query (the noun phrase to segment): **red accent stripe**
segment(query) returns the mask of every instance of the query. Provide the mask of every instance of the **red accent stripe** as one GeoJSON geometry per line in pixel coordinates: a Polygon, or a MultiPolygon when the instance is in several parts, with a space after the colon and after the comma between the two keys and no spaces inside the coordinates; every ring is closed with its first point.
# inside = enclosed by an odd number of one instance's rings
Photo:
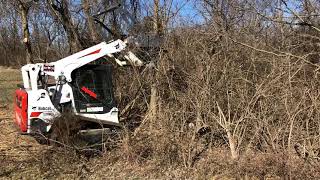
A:
{"type": "Polygon", "coordinates": [[[32,112],[30,116],[31,117],[37,117],[41,114],[43,113],[41,112],[32,112]]]}
{"type": "Polygon", "coordinates": [[[87,88],[86,87],[82,87],[81,90],[82,90],[86,93],[90,95],[92,97],[96,99],[97,99],[97,94],[96,94],[87,88]]]}
{"type": "Polygon", "coordinates": [[[101,49],[97,49],[99,50],[96,50],[83,56],[78,58],[78,59],[91,55],[100,53],[101,49]]]}

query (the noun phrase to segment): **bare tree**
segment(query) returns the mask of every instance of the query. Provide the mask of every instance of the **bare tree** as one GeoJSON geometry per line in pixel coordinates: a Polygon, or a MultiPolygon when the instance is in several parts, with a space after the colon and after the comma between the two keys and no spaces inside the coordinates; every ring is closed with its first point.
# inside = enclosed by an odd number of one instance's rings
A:
{"type": "Polygon", "coordinates": [[[70,52],[74,53],[82,49],[82,45],[81,44],[79,35],[72,21],[72,18],[70,13],[69,8],[68,0],[47,0],[48,5],[49,3],[49,8],[53,16],[60,21],[67,35],[68,40],[70,48],[70,52]]]}
{"type": "Polygon", "coordinates": [[[91,8],[90,2],[87,0],[82,0],[82,5],[85,16],[87,21],[88,27],[89,32],[92,40],[94,41],[92,42],[97,42],[98,40],[98,33],[97,33],[95,25],[94,20],[90,11],[91,10],[90,6],[91,8]]]}
{"type": "Polygon", "coordinates": [[[30,32],[28,22],[28,13],[32,5],[33,1],[31,0],[16,0],[16,2],[18,6],[20,14],[22,26],[23,36],[23,42],[25,46],[26,58],[26,62],[29,63],[33,63],[33,55],[30,38],[30,32]]]}

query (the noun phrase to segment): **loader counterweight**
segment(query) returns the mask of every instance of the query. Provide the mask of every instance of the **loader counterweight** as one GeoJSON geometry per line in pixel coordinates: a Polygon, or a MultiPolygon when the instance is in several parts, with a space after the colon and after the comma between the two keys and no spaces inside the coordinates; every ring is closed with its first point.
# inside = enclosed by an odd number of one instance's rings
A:
{"type": "Polygon", "coordinates": [[[14,111],[15,121],[15,122],[18,126],[22,132],[27,132],[28,126],[28,95],[26,91],[22,89],[19,89],[15,91],[14,111]]]}

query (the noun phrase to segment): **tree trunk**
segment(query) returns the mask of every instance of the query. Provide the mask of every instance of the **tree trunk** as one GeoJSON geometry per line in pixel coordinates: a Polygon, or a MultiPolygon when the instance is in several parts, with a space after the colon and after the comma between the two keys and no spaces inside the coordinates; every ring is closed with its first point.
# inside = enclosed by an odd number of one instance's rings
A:
{"type": "MultiPolygon", "coordinates": [[[[155,121],[157,118],[157,111],[158,113],[157,108],[158,107],[157,88],[155,83],[154,81],[151,85],[151,91],[149,107],[149,117],[152,122],[156,122],[155,121]]],[[[154,71],[153,69],[152,71],[154,71]]]]}
{"type": "Polygon", "coordinates": [[[85,16],[87,20],[88,26],[89,31],[91,38],[95,43],[98,42],[98,33],[97,33],[93,17],[91,16],[90,9],[90,2],[87,0],[82,0],[82,4],[84,11],[85,16]]]}
{"type": "Polygon", "coordinates": [[[133,16],[135,21],[136,21],[138,17],[138,13],[139,1],[137,0],[130,0],[131,5],[133,10],[133,16]]]}
{"type": "Polygon", "coordinates": [[[229,143],[230,150],[231,154],[231,158],[234,160],[239,158],[239,155],[236,147],[236,143],[233,136],[230,131],[231,130],[227,130],[227,136],[229,143]]]}
{"type": "MultiPolygon", "coordinates": [[[[152,122],[155,122],[157,118],[158,108],[158,91],[157,87],[156,82],[157,73],[155,68],[154,68],[150,70],[151,78],[152,76],[151,83],[151,89],[150,100],[149,105],[148,116],[151,122],[150,125],[152,125],[152,122]]],[[[157,36],[160,34],[160,30],[158,25],[159,17],[159,0],[154,0],[154,31],[157,36]]]]}
{"type": "MultiPolygon", "coordinates": [[[[111,32],[112,30],[113,34],[111,34],[112,39],[120,39],[121,37],[121,33],[120,31],[118,22],[116,13],[113,11],[111,12],[110,13],[110,18],[108,22],[108,23],[111,27],[111,32]]],[[[104,5],[104,8],[107,9],[111,6],[112,6],[115,1],[105,0],[103,1],[104,5]]]]}
{"type": "Polygon", "coordinates": [[[74,26],[68,7],[68,1],[66,0],[60,0],[62,1],[58,4],[56,4],[55,5],[54,0],[47,0],[50,6],[50,8],[49,8],[53,16],[57,18],[61,23],[67,35],[68,40],[70,48],[70,52],[73,53],[77,52],[83,49],[80,41],[80,38],[75,27],[74,26]]]}
{"type": "Polygon", "coordinates": [[[19,7],[21,19],[22,24],[23,36],[23,42],[25,46],[26,56],[26,60],[27,64],[33,63],[33,56],[30,39],[30,33],[28,23],[28,12],[30,7],[29,7],[25,4],[21,2],[19,2],[19,7]]]}
{"type": "Polygon", "coordinates": [[[159,0],[154,0],[154,29],[156,34],[159,35],[161,32],[160,24],[159,11],[159,0]]]}

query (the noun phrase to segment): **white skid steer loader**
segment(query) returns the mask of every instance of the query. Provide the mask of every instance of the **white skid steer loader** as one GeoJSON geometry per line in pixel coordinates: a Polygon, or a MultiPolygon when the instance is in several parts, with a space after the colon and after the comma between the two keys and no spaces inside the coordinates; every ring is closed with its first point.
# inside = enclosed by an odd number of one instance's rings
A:
{"type": "Polygon", "coordinates": [[[70,112],[84,121],[98,123],[102,125],[119,126],[118,113],[118,109],[115,104],[112,88],[111,65],[94,65],[92,62],[104,57],[105,56],[110,59],[114,59],[121,66],[125,64],[129,61],[132,64],[139,66],[143,64],[135,54],[130,51],[126,50],[126,43],[121,40],[116,40],[109,43],[104,42],[57,61],[49,63],[27,64],[21,68],[23,80],[23,84],[15,93],[15,123],[19,126],[22,133],[28,134],[41,133],[45,134],[50,132],[55,119],[60,116],[65,112],[70,112]],[[117,55],[121,54],[122,59],[117,59],[117,55]],[[53,84],[49,79],[54,79],[53,84]]]}

